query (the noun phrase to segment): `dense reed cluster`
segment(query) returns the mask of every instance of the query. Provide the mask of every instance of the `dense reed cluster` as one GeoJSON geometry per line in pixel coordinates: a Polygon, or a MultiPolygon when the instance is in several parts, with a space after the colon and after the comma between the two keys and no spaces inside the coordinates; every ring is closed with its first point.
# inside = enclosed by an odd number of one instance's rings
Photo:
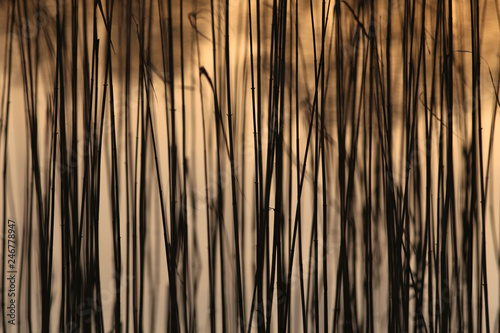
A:
{"type": "Polygon", "coordinates": [[[1,2],[3,55],[2,60],[0,130],[2,233],[2,332],[407,332],[499,332],[500,321],[499,178],[499,148],[494,136],[500,84],[499,48],[500,8],[497,1],[251,0],[92,0],[10,0],[1,2]],[[7,220],[17,221],[17,325],[7,322],[7,220]]]}

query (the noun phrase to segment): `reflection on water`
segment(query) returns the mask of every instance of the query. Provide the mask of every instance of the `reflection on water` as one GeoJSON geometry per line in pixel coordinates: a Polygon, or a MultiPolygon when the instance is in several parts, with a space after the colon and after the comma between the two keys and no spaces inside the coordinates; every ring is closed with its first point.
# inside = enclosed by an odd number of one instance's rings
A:
{"type": "Polygon", "coordinates": [[[3,235],[8,235],[8,219],[16,221],[16,295],[9,295],[7,280],[9,246],[3,242],[2,331],[174,331],[384,331],[498,331],[500,323],[499,286],[500,253],[498,135],[494,136],[500,74],[497,39],[500,23],[496,2],[341,2],[273,1],[106,1],[28,1],[1,3],[2,82],[1,133],[3,235]],[[7,304],[16,302],[16,326],[9,324],[7,304]]]}

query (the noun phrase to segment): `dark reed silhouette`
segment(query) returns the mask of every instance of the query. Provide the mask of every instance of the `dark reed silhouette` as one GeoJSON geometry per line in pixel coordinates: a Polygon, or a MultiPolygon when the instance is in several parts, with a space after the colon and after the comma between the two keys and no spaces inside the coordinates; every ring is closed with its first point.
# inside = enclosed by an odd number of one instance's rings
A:
{"type": "Polygon", "coordinates": [[[0,130],[2,233],[1,332],[456,332],[498,332],[500,328],[500,284],[498,142],[494,137],[500,85],[499,45],[500,15],[499,1],[249,0],[157,0],[11,0],[0,3],[2,55],[0,130]],[[8,241],[15,236],[15,250],[8,241]]]}

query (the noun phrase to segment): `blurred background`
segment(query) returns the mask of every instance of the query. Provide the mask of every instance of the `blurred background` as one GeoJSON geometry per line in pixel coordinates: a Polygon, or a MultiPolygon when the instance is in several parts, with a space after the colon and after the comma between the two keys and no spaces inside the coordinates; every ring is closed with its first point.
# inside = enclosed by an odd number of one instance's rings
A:
{"type": "Polygon", "coordinates": [[[375,332],[404,332],[499,331],[500,222],[500,143],[495,135],[500,79],[499,53],[500,11],[497,1],[404,1],[212,0],[148,1],[13,0],[0,2],[1,84],[0,140],[2,236],[2,331],[7,332],[375,332]],[[16,325],[8,324],[8,248],[9,219],[16,222],[16,325]]]}

